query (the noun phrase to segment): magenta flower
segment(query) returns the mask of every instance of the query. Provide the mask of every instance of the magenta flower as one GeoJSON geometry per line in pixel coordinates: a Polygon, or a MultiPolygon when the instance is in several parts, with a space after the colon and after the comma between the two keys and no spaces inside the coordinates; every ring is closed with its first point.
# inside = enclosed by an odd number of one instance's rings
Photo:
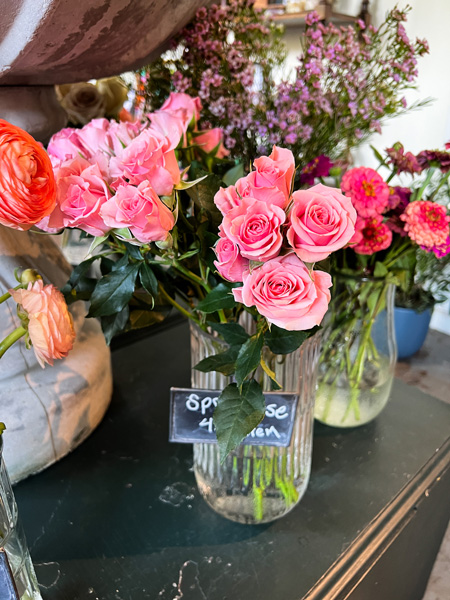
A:
{"type": "Polygon", "coordinates": [[[358,215],[365,218],[374,217],[384,212],[389,203],[389,187],[377,172],[370,168],[360,167],[351,169],[344,174],[341,184],[341,189],[350,197],[358,215]]]}
{"type": "Polygon", "coordinates": [[[330,170],[333,165],[332,161],[328,157],[324,155],[320,155],[307,164],[302,170],[300,176],[300,184],[313,185],[315,180],[315,178],[328,176],[330,170]]]}
{"type": "Polygon", "coordinates": [[[389,162],[395,166],[398,174],[404,172],[412,174],[415,173],[419,173],[422,171],[422,167],[416,157],[410,152],[404,152],[404,146],[398,142],[391,148],[385,149],[390,158],[389,162]]]}
{"type": "Polygon", "coordinates": [[[419,245],[430,251],[436,247],[440,247],[445,245],[449,235],[449,227],[450,217],[446,213],[446,208],[431,201],[421,201],[411,202],[406,208],[400,219],[405,222],[405,230],[410,238],[419,245]]]}
{"type": "Polygon", "coordinates": [[[421,246],[422,250],[430,251],[434,252],[437,258],[442,258],[450,254],[450,234],[444,244],[430,248],[424,247],[426,246],[421,246]]]}
{"type": "Polygon", "coordinates": [[[422,169],[433,167],[438,167],[441,171],[443,173],[450,171],[450,152],[443,151],[437,150],[426,150],[419,153],[416,158],[418,163],[422,169]]]}
{"type": "Polygon", "coordinates": [[[357,228],[362,235],[362,237],[359,242],[353,246],[354,251],[359,254],[371,255],[377,252],[387,249],[390,245],[392,241],[392,232],[389,228],[383,221],[381,216],[378,215],[367,219],[357,228]]]}

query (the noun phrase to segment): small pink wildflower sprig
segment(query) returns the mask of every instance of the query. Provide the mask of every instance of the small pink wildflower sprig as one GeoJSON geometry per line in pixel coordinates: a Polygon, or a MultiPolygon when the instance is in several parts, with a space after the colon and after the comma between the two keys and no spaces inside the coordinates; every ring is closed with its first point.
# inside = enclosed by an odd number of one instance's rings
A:
{"type": "Polygon", "coordinates": [[[220,237],[215,249],[217,258],[215,265],[219,273],[229,281],[242,283],[242,287],[235,287],[232,292],[236,300],[248,307],[253,307],[270,323],[286,330],[307,330],[320,324],[330,301],[331,276],[313,268],[313,263],[327,259],[331,254],[347,245],[355,232],[356,212],[351,201],[336,189],[319,184],[307,190],[293,191],[294,157],[289,150],[274,146],[271,155],[254,160],[254,170],[231,187],[219,190],[214,201],[224,217],[219,228],[220,237]]]}

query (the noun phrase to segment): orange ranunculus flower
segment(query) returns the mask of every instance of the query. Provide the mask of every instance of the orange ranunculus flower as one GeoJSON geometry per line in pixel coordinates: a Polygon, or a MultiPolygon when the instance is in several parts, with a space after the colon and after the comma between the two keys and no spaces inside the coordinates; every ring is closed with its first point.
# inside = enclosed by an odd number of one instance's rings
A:
{"type": "Polygon", "coordinates": [[[37,142],[28,133],[0,118],[0,223],[15,229],[26,230],[52,212],[56,202],[56,186],[52,167],[50,159],[43,147],[37,142]]]}
{"type": "Polygon", "coordinates": [[[27,289],[8,290],[15,301],[20,304],[29,319],[28,332],[36,357],[42,367],[47,363],[53,366],[53,360],[65,357],[72,348],[75,336],[72,318],[68,310],[67,305],[61,292],[52,285],[44,285],[42,280],[29,283],[27,289]]]}

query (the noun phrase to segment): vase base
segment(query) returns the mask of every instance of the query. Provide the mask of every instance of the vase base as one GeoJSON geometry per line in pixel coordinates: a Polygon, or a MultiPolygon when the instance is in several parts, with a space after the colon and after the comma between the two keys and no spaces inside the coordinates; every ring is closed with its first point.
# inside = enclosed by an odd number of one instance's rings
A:
{"type": "Polygon", "coordinates": [[[196,472],[197,486],[203,498],[212,509],[226,519],[243,524],[252,525],[257,525],[272,522],[284,516],[295,508],[303,496],[307,488],[309,480],[309,473],[299,481],[294,482],[295,490],[295,497],[286,498],[276,489],[259,493],[253,491],[248,493],[235,491],[225,491],[223,486],[215,488],[205,479],[196,472]]]}
{"type": "Polygon", "coordinates": [[[361,389],[356,404],[352,407],[348,389],[341,389],[322,383],[319,385],[316,396],[315,419],[324,424],[329,426],[341,428],[346,428],[363,426],[373,420],[379,415],[386,405],[389,398],[392,385],[392,376],[381,386],[377,386],[375,390],[369,389],[365,391],[361,389]]]}

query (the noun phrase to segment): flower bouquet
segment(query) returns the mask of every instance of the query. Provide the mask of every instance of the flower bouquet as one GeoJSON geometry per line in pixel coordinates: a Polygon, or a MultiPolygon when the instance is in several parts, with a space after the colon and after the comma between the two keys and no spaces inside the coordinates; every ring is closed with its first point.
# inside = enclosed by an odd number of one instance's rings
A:
{"type": "Polygon", "coordinates": [[[448,201],[449,152],[421,152],[416,156],[405,152],[401,144],[396,144],[382,156],[376,153],[382,167],[391,171],[386,180],[375,170],[362,167],[350,169],[343,174],[340,186],[343,192],[350,197],[358,215],[355,234],[348,247],[331,256],[330,266],[334,281],[333,298],[329,315],[329,334],[326,338],[321,359],[316,408],[316,417],[325,423],[340,427],[360,425],[370,421],[382,410],[388,399],[394,371],[396,352],[392,313],[394,298],[394,285],[406,291],[414,279],[418,257],[432,254],[434,259],[439,260],[450,252],[448,201]],[[390,181],[398,174],[409,176],[408,187],[390,186],[390,181]]]}
{"type": "Polygon", "coordinates": [[[293,507],[306,487],[310,464],[312,412],[317,360],[317,343],[308,351],[302,344],[315,332],[327,310],[330,297],[331,276],[312,265],[347,244],[353,235],[356,213],[351,202],[340,191],[320,184],[309,190],[294,191],[295,159],[289,150],[274,146],[270,155],[256,158],[252,172],[243,178],[227,158],[220,130],[198,130],[201,102],[184,94],[172,94],[160,110],[148,115],[146,123],[119,123],[98,119],[79,129],[66,129],[53,136],[48,148],[55,172],[57,200],[55,209],[37,224],[40,229],[53,233],[76,227],[93,238],[89,257],[75,268],[64,291],[69,302],[81,299],[89,302],[89,316],[100,318],[107,341],[128,325],[153,322],[145,316],[159,314],[169,304],[189,319],[193,327],[192,339],[205,348],[194,363],[195,374],[207,378],[206,386],[220,391],[214,422],[218,445],[209,445],[217,468],[226,463],[235,475],[238,469],[247,488],[240,496],[248,498],[251,507],[243,521],[271,520],[293,507]],[[257,428],[266,412],[263,390],[278,389],[298,393],[301,384],[307,397],[299,402],[300,419],[293,433],[291,447],[302,447],[303,463],[289,455],[292,449],[241,445],[242,440],[257,428]],[[284,506],[269,511],[262,499],[273,497],[273,489],[284,506]],[[300,384],[299,372],[301,360],[306,360],[307,369],[300,384]]]}
{"type": "Polygon", "coordinates": [[[393,8],[379,27],[367,26],[361,20],[351,26],[339,27],[321,22],[316,12],[307,14],[305,31],[301,35],[302,50],[298,57],[293,74],[286,61],[287,51],[282,42],[282,29],[254,7],[252,0],[232,0],[224,5],[214,4],[199,10],[196,16],[172,41],[171,49],[138,74],[141,80],[139,94],[145,99],[144,111],[159,108],[172,90],[200,97],[204,106],[202,120],[207,127],[220,127],[224,132],[225,145],[246,168],[259,154],[268,154],[273,144],[289,149],[303,165],[320,154],[346,159],[351,150],[375,132],[380,132],[382,121],[406,110],[405,91],[413,87],[417,72],[417,59],[429,51],[426,40],[409,40],[405,27],[409,6],[404,10],[393,8]]]}

